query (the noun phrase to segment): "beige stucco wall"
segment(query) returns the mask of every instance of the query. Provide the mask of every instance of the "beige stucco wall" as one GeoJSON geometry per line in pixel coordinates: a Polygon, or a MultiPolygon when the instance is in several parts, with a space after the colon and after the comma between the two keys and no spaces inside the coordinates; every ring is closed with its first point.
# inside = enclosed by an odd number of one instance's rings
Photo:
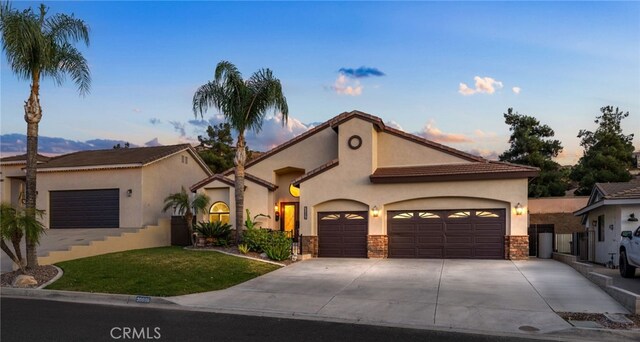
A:
{"type": "Polygon", "coordinates": [[[377,154],[379,167],[398,166],[427,165],[445,164],[464,163],[468,163],[469,161],[425,146],[387,133],[382,132],[377,134],[378,146],[377,154]]]}
{"type": "Polygon", "coordinates": [[[308,172],[338,157],[335,130],[328,128],[320,131],[298,143],[283,150],[247,168],[246,172],[273,183],[276,183],[276,176],[274,171],[288,167],[295,167],[308,172]]]}
{"type": "Polygon", "coordinates": [[[589,198],[589,196],[578,196],[574,197],[560,197],[538,198],[529,199],[529,214],[558,213],[572,213],[586,206],[589,198]]]}
{"type": "Polygon", "coordinates": [[[208,175],[188,151],[184,151],[157,161],[142,168],[142,189],[143,193],[142,198],[142,225],[146,225],[155,224],[160,217],[169,217],[172,212],[162,213],[165,198],[172,193],[180,192],[182,186],[189,192],[189,187],[195,183],[207,177],[208,175]],[[187,157],[187,163],[182,163],[183,157],[187,157]]]}
{"type": "MultiPolygon", "coordinates": [[[[261,218],[257,220],[262,228],[272,228],[276,227],[273,204],[274,200],[273,192],[262,186],[247,180],[245,180],[246,187],[244,197],[245,197],[244,208],[250,211],[252,218],[259,214],[269,215],[271,219],[261,218]]],[[[210,183],[196,192],[200,193],[204,193],[211,198],[211,204],[217,201],[223,201],[230,207],[230,224],[235,227],[235,188],[217,180],[210,183]]],[[[208,221],[208,213],[199,214],[199,220],[204,221],[208,221]]],[[[243,217],[246,221],[246,210],[243,217]]]]}
{"type": "Polygon", "coordinates": [[[9,203],[14,205],[18,204],[18,199],[20,184],[23,183],[21,180],[9,178],[12,177],[21,177],[25,176],[25,171],[21,169],[25,167],[24,163],[17,165],[0,165],[0,201],[3,203],[9,203]]]}
{"type": "Polygon", "coordinates": [[[42,221],[46,228],[49,228],[49,217],[50,191],[71,190],[114,189],[119,189],[120,195],[120,227],[125,228],[139,228],[143,226],[142,187],[142,168],[128,168],[130,169],[81,171],[51,172],[38,172],[37,177],[37,184],[38,194],[36,203],[36,207],[46,211],[42,221]],[[126,191],[132,189],[132,196],[127,198],[126,191]]]}

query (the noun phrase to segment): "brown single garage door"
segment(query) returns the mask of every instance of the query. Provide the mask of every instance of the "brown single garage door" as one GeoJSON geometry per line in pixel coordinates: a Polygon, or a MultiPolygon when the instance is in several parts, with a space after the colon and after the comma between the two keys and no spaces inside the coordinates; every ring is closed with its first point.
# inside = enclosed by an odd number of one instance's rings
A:
{"type": "Polygon", "coordinates": [[[97,190],[50,191],[50,229],[76,228],[119,228],[119,189],[100,189],[97,190]]]}
{"type": "Polygon", "coordinates": [[[465,209],[463,210],[439,210],[393,211],[387,212],[387,226],[389,242],[389,257],[396,258],[456,258],[479,259],[504,259],[505,209],[493,209],[471,210],[465,209]]]}
{"type": "Polygon", "coordinates": [[[322,212],[318,213],[318,257],[367,257],[368,212],[322,212]]]}

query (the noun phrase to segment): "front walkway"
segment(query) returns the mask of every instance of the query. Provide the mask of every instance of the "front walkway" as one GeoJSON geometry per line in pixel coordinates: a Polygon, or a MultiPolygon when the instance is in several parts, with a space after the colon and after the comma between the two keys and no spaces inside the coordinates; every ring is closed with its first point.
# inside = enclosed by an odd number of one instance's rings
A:
{"type": "Polygon", "coordinates": [[[495,333],[544,333],[572,327],[553,312],[557,311],[629,313],[621,305],[569,266],[553,260],[534,260],[514,262],[503,260],[436,260],[432,259],[412,260],[390,259],[312,259],[283,268],[226,290],[168,298],[176,303],[187,306],[254,314],[269,314],[306,317],[409,327],[454,329],[495,333]]]}
{"type": "MultiPolygon", "coordinates": [[[[102,240],[109,236],[117,236],[126,232],[133,232],[139,230],[134,228],[92,228],[90,229],[47,229],[41,238],[40,244],[37,249],[38,251],[38,256],[45,256],[52,251],[61,251],[69,249],[72,245],[88,245],[91,241],[102,240]]],[[[3,251],[0,260],[0,273],[8,272],[12,270],[12,262],[8,256],[3,251]]],[[[26,250],[23,242],[22,253],[26,259],[26,250]]]]}

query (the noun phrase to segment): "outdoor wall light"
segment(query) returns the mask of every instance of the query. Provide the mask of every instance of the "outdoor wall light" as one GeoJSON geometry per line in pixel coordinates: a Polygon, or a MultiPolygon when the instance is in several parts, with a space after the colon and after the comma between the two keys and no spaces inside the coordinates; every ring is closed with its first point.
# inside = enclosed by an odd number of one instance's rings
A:
{"type": "Polygon", "coordinates": [[[131,197],[132,195],[132,189],[128,189],[126,192],[127,197],[131,197]]]}
{"type": "Polygon", "coordinates": [[[629,216],[628,221],[631,222],[637,222],[638,220],[638,218],[636,218],[634,213],[631,213],[629,216]]]}
{"type": "Polygon", "coordinates": [[[522,215],[524,211],[524,209],[520,203],[516,203],[518,204],[515,207],[516,215],[522,215]]]}
{"type": "Polygon", "coordinates": [[[614,225],[612,224],[610,225],[609,226],[610,230],[614,230],[614,225]]]}
{"type": "Polygon", "coordinates": [[[274,207],[275,216],[275,220],[276,222],[279,221],[280,216],[279,211],[279,206],[276,204],[274,207]]]}
{"type": "Polygon", "coordinates": [[[379,215],[379,210],[376,205],[372,209],[372,216],[374,217],[378,217],[379,215]]]}

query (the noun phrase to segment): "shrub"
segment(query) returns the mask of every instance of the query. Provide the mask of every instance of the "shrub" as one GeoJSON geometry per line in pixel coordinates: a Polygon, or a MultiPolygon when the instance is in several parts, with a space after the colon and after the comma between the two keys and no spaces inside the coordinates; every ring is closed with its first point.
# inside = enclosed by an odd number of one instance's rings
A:
{"type": "Polygon", "coordinates": [[[229,238],[231,234],[231,230],[232,226],[226,223],[219,221],[214,222],[198,222],[195,227],[195,231],[201,235],[206,238],[214,238],[218,240],[218,241],[222,240],[228,242],[229,238]]]}
{"type": "Polygon", "coordinates": [[[248,245],[243,243],[244,244],[239,244],[238,247],[239,252],[243,254],[247,254],[249,252],[249,248],[248,245]]]}
{"type": "Polygon", "coordinates": [[[252,228],[244,231],[243,236],[243,243],[248,246],[249,250],[254,251],[259,253],[263,251],[263,248],[267,243],[269,239],[269,230],[256,228],[252,228]]]}
{"type": "Polygon", "coordinates": [[[291,247],[292,241],[285,232],[275,231],[269,234],[268,242],[263,246],[263,250],[269,258],[273,260],[280,261],[290,258],[291,254],[291,247]]]}

